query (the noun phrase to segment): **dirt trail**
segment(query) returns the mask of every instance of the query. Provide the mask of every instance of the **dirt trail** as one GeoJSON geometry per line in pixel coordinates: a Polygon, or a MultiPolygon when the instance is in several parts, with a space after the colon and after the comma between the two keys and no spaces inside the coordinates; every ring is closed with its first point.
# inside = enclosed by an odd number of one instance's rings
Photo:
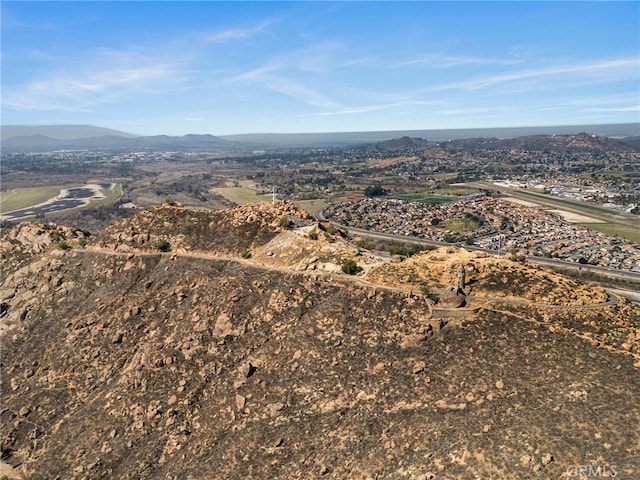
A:
{"type": "MultiPolygon", "coordinates": [[[[356,276],[337,275],[331,272],[314,271],[310,272],[297,270],[290,268],[263,264],[247,259],[222,255],[210,254],[200,252],[196,253],[172,252],[117,252],[100,248],[92,247],[87,249],[75,249],[74,252],[94,252],[107,255],[123,256],[136,255],[153,255],[178,256],[208,260],[227,260],[267,270],[299,274],[316,278],[320,277],[329,278],[342,282],[352,282],[373,289],[380,289],[409,295],[413,293],[413,289],[385,285],[371,282],[356,276]]],[[[599,308],[605,308],[615,306],[619,300],[618,296],[609,291],[608,299],[602,303],[583,305],[558,305],[534,303],[526,300],[519,300],[496,297],[485,297],[467,296],[468,301],[483,303],[475,307],[481,307],[488,303],[499,303],[528,306],[539,308],[547,308],[561,310],[585,310],[599,308]]],[[[440,308],[437,310],[449,310],[440,308]]],[[[459,311],[459,308],[453,310],[459,311]]]]}
{"type": "Polygon", "coordinates": [[[18,470],[14,468],[8,464],[0,460],[0,477],[6,476],[10,480],[14,480],[14,479],[18,480],[23,478],[18,470]]]}

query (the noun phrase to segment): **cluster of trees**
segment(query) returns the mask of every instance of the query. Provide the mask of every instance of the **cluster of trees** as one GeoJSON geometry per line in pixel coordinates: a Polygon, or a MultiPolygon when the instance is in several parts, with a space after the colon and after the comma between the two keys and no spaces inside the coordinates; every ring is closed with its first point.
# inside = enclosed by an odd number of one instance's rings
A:
{"type": "Polygon", "coordinates": [[[367,197],[375,197],[387,195],[387,191],[379,184],[378,184],[371,186],[367,186],[364,191],[364,195],[367,197]]]}
{"type": "Polygon", "coordinates": [[[414,255],[422,251],[432,250],[436,248],[436,247],[429,245],[424,245],[416,244],[408,245],[395,245],[390,247],[389,251],[390,255],[399,255],[409,257],[414,255]]]}

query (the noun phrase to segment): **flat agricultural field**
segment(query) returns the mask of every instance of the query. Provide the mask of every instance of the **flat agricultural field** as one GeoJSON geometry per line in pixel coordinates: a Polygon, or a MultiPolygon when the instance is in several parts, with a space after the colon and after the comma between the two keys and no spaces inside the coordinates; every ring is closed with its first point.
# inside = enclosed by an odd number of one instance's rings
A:
{"type": "Polygon", "coordinates": [[[299,200],[294,202],[297,207],[306,210],[310,215],[314,215],[317,210],[324,208],[327,206],[326,202],[320,199],[313,200],[299,200]]]}
{"type": "Polygon", "coordinates": [[[256,190],[246,187],[216,187],[209,190],[224,197],[228,200],[240,205],[267,201],[271,201],[271,195],[259,194],[256,190]]]}
{"type": "Polygon", "coordinates": [[[63,188],[70,188],[78,185],[62,185],[60,186],[47,186],[39,187],[21,188],[0,192],[0,211],[4,212],[8,212],[25,208],[42,203],[58,195],[63,188]]]}
{"type": "Polygon", "coordinates": [[[614,223],[580,223],[580,225],[586,228],[604,233],[611,236],[618,236],[640,244],[640,228],[614,223]]]}

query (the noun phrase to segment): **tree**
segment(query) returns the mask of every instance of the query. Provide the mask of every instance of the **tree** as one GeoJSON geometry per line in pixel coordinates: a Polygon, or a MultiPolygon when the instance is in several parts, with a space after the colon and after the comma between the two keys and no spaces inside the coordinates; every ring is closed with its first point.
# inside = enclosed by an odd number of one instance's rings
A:
{"type": "Polygon", "coordinates": [[[342,265],[342,271],[347,274],[352,275],[353,275],[357,273],[362,270],[361,269],[353,259],[347,259],[342,265]]]}

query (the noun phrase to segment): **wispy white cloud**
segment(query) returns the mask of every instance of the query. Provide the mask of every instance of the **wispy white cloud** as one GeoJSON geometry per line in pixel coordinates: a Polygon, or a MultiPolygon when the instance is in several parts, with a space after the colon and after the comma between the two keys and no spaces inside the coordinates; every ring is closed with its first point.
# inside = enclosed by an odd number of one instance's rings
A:
{"type": "Polygon", "coordinates": [[[327,41],[314,44],[288,52],[283,59],[289,62],[302,72],[321,73],[326,73],[334,70],[337,66],[339,55],[344,49],[344,45],[338,42],[332,42],[327,41]]]}
{"type": "Polygon", "coordinates": [[[345,68],[363,65],[373,65],[375,61],[372,57],[362,57],[364,58],[359,58],[351,60],[348,60],[338,64],[337,65],[338,68],[345,68]]]}
{"type": "Polygon", "coordinates": [[[591,94],[584,96],[580,96],[573,98],[560,98],[548,103],[540,103],[539,101],[529,105],[527,109],[531,112],[541,112],[545,113],[550,112],[566,111],[586,113],[588,112],[595,113],[618,112],[622,113],[627,112],[634,112],[640,110],[639,98],[637,93],[622,93],[611,95],[597,95],[591,94]]]}
{"type": "Polygon", "coordinates": [[[389,103],[372,105],[368,105],[353,107],[347,107],[337,110],[320,112],[315,115],[320,116],[330,116],[349,115],[365,113],[401,107],[405,107],[410,106],[414,107],[423,106],[430,106],[441,105],[445,102],[439,101],[424,101],[415,100],[411,101],[406,101],[389,103]]]}
{"type": "Polygon", "coordinates": [[[269,27],[278,22],[276,19],[268,19],[256,25],[249,27],[223,30],[210,34],[206,38],[207,41],[213,43],[223,43],[236,40],[245,40],[260,34],[266,32],[269,27]]]}
{"type": "Polygon", "coordinates": [[[476,115],[483,115],[502,113],[512,110],[511,108],[499,107],[493,106],[488,107],[468,107],[452,108],[440,109],[435,112],[439,115],[451,115],[455,116],[476,115]]]}
{"type": "Polygon", "coordinates": [[[263,66],[232,77],[227,80],[227,82],[248,81],[252,81],[260,83],[272,72],[278,71],[281,67],[276,64],[268,64],[263,66]]]}
{"type": "Polygon", "coordinates": [[[296,81],[279,74],[280,68],[278,65],[268,65],[234,77],[229,79],[228,82],[236,82],[240,81],[257,83],[262,85],[271,90],[284,95],[300,100],[306,104],[313,106],[327,108],[341,108],[342,105],[327,96],[296,81]]]}
{"type": "Polygon", "coordinates": [[[344,98],[349,87],[350,79],[339,74],[336,70],[372,62],[370,57],[361,57],[354,60],[343,58],[352,54],[342,42],[326,40],[278,52],[275,56],[259,67],[227,79],[225,83],[234,82],[247,82],[261,85],[275,92],[299,100],[308,105],[338,112],[351,110],[352,108],[321,90],[338,92],[344,98]]]}
{"type": "MultiPolygon", "coordinates": [[[[166,63],[149,63],[145,65],[133,66],[117,61],[84,66],[72,72],[63,72],[51,74],[42,79],[38,79],[22,85],[4,85],[2,104],[9,108],[23,110],[42,110],[75,112],[82,111],[91,111],[96,105],[114,102],[128,93],[151,93],[158,92],[161,85],[176,81],[180,76],[172,66],[166,63]]],[[[101,54],[100,59],[104,61],[108,57],[101,54]]]]}
{"type": "Polygon", "coordinates": [[[326,108],[334,108],[342,106],[327,96],[312,89],[296,82],[279,76],[270,75],[262,78],[261,82],[273,91],[298,99],[309,105],[326,108]]]}
{"type": "Polygon", "coordinates": [[[585,79],[595,81],[625,79],[638,78],[640,66],[640,59],[636,58],[609,60],[593,63],[557,66],[537,69],[524,70],[450,83],[434,87],[429,90],[438,91],[455,89],[462,90],[477,90],[512,83],[533,80],[544,86],[549,82],[564,77],[575,80],[585,81],[585,79]]]}
{"type": "Polygon", "coordinates": [[[502,58],[479,57],[456,55],[429,55],[390,65],[389,68],[393,69],[421,65],[425,65],[434,68],[449,68],[470,65],[512,65],[524,62],[519,58],[502,58]]]}
{"type": "Polygon", "coordinates": [[[639,96],[638,92],[631,92],[629,93],[623,93],[607,95],[589,95],[585,97],[571,98],[563,102],[556,102],[556,104],[562,106],[596,108],[602,108],[606,109],[613,108],[626,108],[625,106],[638,104],[639,96]]]}
{"type": "Polygon", "coordinates": [[[640,104],[636,104],[634,105],[622,106],[598,107],[588,108],[584,111],[591,112],[640,112],[640,104]]]}

